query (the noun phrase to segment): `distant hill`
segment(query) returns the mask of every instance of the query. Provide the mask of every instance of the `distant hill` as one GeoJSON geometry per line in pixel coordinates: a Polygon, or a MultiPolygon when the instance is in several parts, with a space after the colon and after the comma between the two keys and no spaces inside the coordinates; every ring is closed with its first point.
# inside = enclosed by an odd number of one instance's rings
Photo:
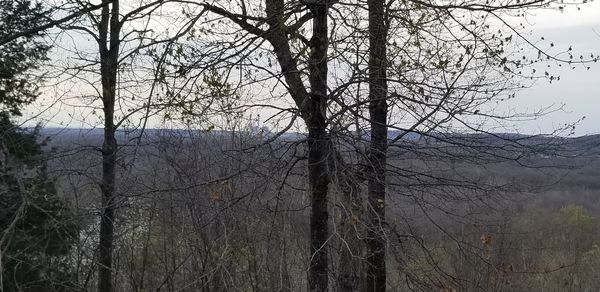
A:
{"type": "MultiPolygon", "coordinates": [[[[401,142],[418,143],[457,143],[480,146],[487,145],[500,145],[517,144],[530,146],[553,147],[562,151],[571,151],[579,153],[600,154],[600,134],[575,137],[563,137],[543,135],[527,135],[515,133],[480,133],[466,134],[432,133],[422,134],[414,132],[407,133],[399,130],[389,130],[388,139],[393,140],[401,136],[401,142]]],[[[98,145],[102,143],[103,137],[103,128],[44,128],[40,131],[42,136],[50,138],[52,144],[74,143],[80,145],[98,145]]],[[[120,143],[127,143],[133,140],[137,140],[141,136],[143,140],[150,138],[176,136],[182,138],[209,133],[213,137],[228,137],[232,132],[213,130],[209,132],[193,131],[182,129],[159,129],[151,128],[146,130],[133,129],[123,129],[116,132],[120,143]]],[[[286,132],[278,137],[279,140],[289,141],[306,139],[306,134],[297,132],[286,132]]],[[[255,133],[246,132],[247,135],[261,135],[265,138],[272,137],[275,133],[255,133]]],[[[369,133],[364,133],[362,139],[367,142],[370,138],[369,133]]]]}

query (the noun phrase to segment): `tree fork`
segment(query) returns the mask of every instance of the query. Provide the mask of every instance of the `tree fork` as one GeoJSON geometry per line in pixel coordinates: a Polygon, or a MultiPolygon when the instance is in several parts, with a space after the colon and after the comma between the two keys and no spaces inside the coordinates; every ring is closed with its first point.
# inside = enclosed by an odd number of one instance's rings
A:
{"type": "Polygon", "coordinates": [[[116,158],[118,147],[115,135],[114,110],[116,97],[118,60],[120,40],[119,36],[121,26],[119,22],[119,0],[113,0],[110,7],[104,5],[99,26],[99,37],[98,42],[100,55],[103,109],[104,115],[104,140],[102,148],[102,180],[101,185],[102,199],[98,255],[99,266],[98,273],[98,292],[113,292],[112,272],[113,268],[112,257],[114,240],[115,200],[116,158]]]}

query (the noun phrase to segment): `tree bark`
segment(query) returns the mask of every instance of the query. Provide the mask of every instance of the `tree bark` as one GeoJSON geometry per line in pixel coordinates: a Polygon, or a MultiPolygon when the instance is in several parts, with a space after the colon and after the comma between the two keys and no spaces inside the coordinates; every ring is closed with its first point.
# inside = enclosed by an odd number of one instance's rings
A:
{"type": "Polygon", "coordinates": [[[328,192],[329,177],[325,163],[329,147],[326,132],[321,129],[309,129],[309,136],[308,143],[309,153],[308,158],[309,180],[311,195],[311,206],[310,227],[311,231],[310,256],[309,286],[311,292],[324,291],[328,291],[328,275],[329,271],[328,262],[328,253],[327,240],[329,236],[329,231],[328,220],[329,216],[328,209],[328,200],[327,196],[328,192]]]}
{"type": "Polygon", "coordinates": [[[98,254],[98,292],[110,292],[114,290],[112,278],[112,258],[114,237],[115,203],[115,190],[117,143],[115,136],[114,109],[116,97],[120,26],[119,19],[119,0],[112,0],[111,7],[104,5],[99,25],[99,46],[101,69],[102,95],[104,118],[104,139],[102,149],[102,178],[101,185],[102,199],[98,254]]]}
{"type": "Polygon", "coordinates": [[[339,247],[336,285],[335,290],[341,292],[356,292],[360,291],[361,283],[364,283],[364,272],[363,268],[364,260],[364,241],[361,237],[364,229],[364,206],[363,199],[361,195],[361,181],[356,174],[356,170],[351,168],[344,163],[344,158],[340,152],[332,146],[329,158],[329,172],[331,177],[331,181],[336,187],[340,194],[337,210],[340,214],[339,222],[335,228],[340,238],[339,247]]]}
{"type": "Polygon", "coordinates": [[[328,191],[330,180],[327,158],[330,152],[331,143],[327,130],[327,118],[326,114],[327,96],[327,79],[328,63],[327,52],[329,44],[328,31],[328,18],[329,0],[315,0],[305,4],[309,9],[312,16],[313,29],[310,44],[309,73],[310,93],[306,87],[301,76],[296,59],[292,54],[290,46],[290,40],[285,22],[286,14],[285,0],[265,0],[266,21],[270,29],[264,31],[250,24],[243,18],[215,5],[206,3],[202,5],[208,10],[230,19],[248,32],[263,38],[272,45],[283,76],[287,84],[287,88],[298,109],[299,114],[307,126],[308,130],[308,176],[311,200],[311,211],[310,226],[311,230],[310,247],[310,258],[308,280],[309,290],[313,292],[318,291],[329,291],[329,269],[327,241],[329,237],[328,191]]]}
{"type": "Polygon", "coordinates": [[[371,135],[369,151],[370,172],[368,176],[369,226],[367,238],[367,268],[366,291],[371,292],[376,292],[386,291],[386,240],[383,225],[385,218],[386,181],[387,129],[387,112],[386,49],[387,30],[385,18],[385,2],[381,0],[368,0],[369,18],[369,104],[371,135]]]}
{"type": "MultiPolygon", "coordinates": [[[[337,283],[337,291],[342,292],[356,292],[360,291],[360,284],[364,279],[362,271],[364,243],[360,237],[361,231],[359,227],[361,225],[363,205],[361,201],[360,190],[353,182],[345,182],[353,185],[341,187],[342,197],[344,205],[340,208],[341,216],[341,222],[338,231],[342,240],[340,246],[337,283]]],[[[354,178],[349,176],[348,181],[354,178]]]]}
{"type": "Polygon", "coordinates": [[[328,188],[330,180],[330,176],[328,172],[328,158],[331,152],[329,138],[327,132],[326,110],[327,98],[327,75],[328,71],[327,60],[328,38],[328,0],[324,0],[309,6],[313,14],[313,35],[310,41],[311,49],[309,64],[310,100],[313,105],[309,113],[307,122],[309,134],[308,139],[308,161],[309,181],[311,192],[311,217],[310,221],[311,231],[311,239],[310,250],[311,258],[309,280],[309,287],[311,292],[328,291],[329,274],[328,251],[327,241],[329,236],[328,188]]]}

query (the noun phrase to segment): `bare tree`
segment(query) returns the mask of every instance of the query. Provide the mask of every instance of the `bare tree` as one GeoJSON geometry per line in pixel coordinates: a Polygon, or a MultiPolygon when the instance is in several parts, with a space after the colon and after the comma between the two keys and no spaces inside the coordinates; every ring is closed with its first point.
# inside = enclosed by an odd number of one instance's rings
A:
{"type": "Polygon", "coordinates": [[[308,130],[308,179],[311,197],[311,228],[309,282],[309,291],[327,291],[329,284],[328,242],[330,235],[329,229],[328,190],[330,179],[327,167],[331,144],[327,132],[327,100],[328,58],[327,54],[329,38],[328,21],[329,1],[319,1],[303,4],[291,4],[281,0],[268,0],[263,7],[241,1],[240,13],[227,7],[206,2],[199,4],[209,11],[232,22],[248,33],[269,43],[279,64],[280,74],[285,82],[288,92],[295,104],[296,110],[305,123],[308,130]],[[300,63],[297,56],[292,50],[293,39],[297,30],[306,23],[312,23],[312,36],[301,45],[310,52],[305,64],[300,63]],[[304,81],[304,66],[307,66],[308,85],[304,81]],[[299,17],[291,24],[288,20],[293,14],[299,17]],[[260,14],[256,16],[248,14],[256,10],[260,14]]]}
{"type": "Polygon", "coordinates": [[[298,289],[304,285],[293,275],[307,271],[309,291],[329,291],[335,281],[339,291],[383,291],[387,288],[429,290],[468,287],[481,288],[480,275],[490,287],[500,287],[491,281],[503,257],[491,260],[492,248],[486,235],[500,228],[476,225],[490,218],[477,213],[501,207],[501,194],[519,191],[516,186],[479,174],[488,163],[518,162],[553,147],[537,148],[548,143],[494,133],[489,124],[534,116],[540,113],[499,115],[487,106],[513,96],[527,78],[554,78],[523,73],[545,58],[563,61],[541,50],[538,57],[523,56],[511,46],[514,39],[522,37],[517,28],[502,23],[499,13],[549,5],[551,1],[496,3],[461,2],[440,4],[426,1],[321,1],[299,2],[281,0],[214,2],[158,1],[142,2],[137,6],[114,0],[99,4],[100,13],[84,4],[80,13],[49,21],[47,26],[85,34],[95,42],[93,51],[72,50],[84,65],[65,68],[74,78],[92,85],[94,101],[101,101],[103,132],[101,187],[102,195],[98,252],[98,290],[192,289],[209,291],[298,289]],[[179,116],[187,126],[202,128],[197,141],[182,133],[148,141],[143,134],[152,115],[166,120],[179,116]],[[275,133],[255,129],[240,122],[257,112],[286,123],[275,133]],[[118,129],[134,125],[136,137],[118,142],[118,129]],[[287,141],[286,133],[298,125],[297,118],[302,120],[301,134],[287,141]],[[458,271],[476,261],[483,270],[458,271]],[[290,254],[305,259],[306,270],[298,260],[280,259],[290,254]],[[308,252],[289,251],[309,243],[308,252]],[[123,236],[116,235],[116,222],[122,223],[123,236]],[[489,24],[495,21],[504,28],[498,32],[489,24]],[[267,277],[272,273],[281,277],[277,281],[267,277]],[[307,188],[308,204],[301,201],[307,188]],[[309,209],[310,218],[304,218],[303,209],[309,209]],[[115,213],[127,206],[120,219],[115,213]],[[465,228],[456,231],[451,222],[465,228]],[[153,18],[165,10],[164,18],[153,18]],[[262,236],[276,242],[262,242],[262,236]],[[175,19],[176,25],[165,22],[175,19]]]}
{"type": "Polygon", "coordinates": [[[113,264],[112,258],[114,237],[114,225],[116,204],[115,195],[116,163],[117,159],[117,142],[115,136],[115,107],[117,84],[118,61],[120,46],[120,38],[121,30],[119,0],[114,0],[108,5],[103,7],[98,25],[98,41],[102,82],[102,99],[104,115],[104,140],[102,148],[102,182],[100,186],[102,193],[102,205],[100,218],[99,251],[98,292],[113,292],[112,270],[113,264]]]}
{"type": "Polygon", "coordinates": [[[369,223],[367,264],[368,266],[366,284],[366,291],[386,291],[386,239],[382,224],[385,220],[386,188],[386,166],[388,131],[388,124],[387,120],[388,110],[387,73],[387,22],[385,2],[373,0],[368,2],[369,16],[369,96],[370,130],[369,162],[370,166],[368,179],[369,223]]]}
{"type": "MultiPolygon", "coordinates": [[[[85,36],[94,40],[97,50],[90,52],[84,46],[64,49],[77,53],[76,64],[71,67],[64,68],[62,74],[69,76],[75,80],[88,83],[96,94],[96,98],[101,101],[103,138],[100,151],[102,155],[100,187],[101,194],[100,221],[97,256],[98,262],[98,291],[108,292],[115,291],[113,277],[115,272],[113,259],[115,236],[116,213],[123,200],[117,189],[118,155],[120,148],[117,141],[117,128],[127,125],[136,125],[132,120],[139,117],[137,125],[144,129],[147,120],[156,108],[165,108],[163,104],[153,99],[155,84],[159,81],[156,76],[151,80],[140,80],[133,72],[146,70],[142,66],[148,66],[148,60],[141,57],[141,52],[159,44],[167,44],[178,37],[177,32],[173,35],[168,34],[163,38],[150,38],[155,29],[147,29],[153,21],[152,17],[163,1],[143,1],[136,5],[125,3],[125,10],[119,0],[104,1],[100,6],[91,6],[83,5],[76,11],[68,10],[69,16],[56,20],[50,20],[44,27],[58,26],[66,34],[73,33],[77,39],[85,36]],[[136,100],[143,100],[142,91],[149,95],[143,103],[131,102],[136,100]],[[124,75],[124,71],[128,67],[132,70],[124,75]],[[99,88],[97,84],[96,77],[100,77],[99,88]],[[134,83],[137,90],[128,87],[134,83]],[[97,7],[102,7],[96,14],[97,7]]],[[[180,29],[184,32],[188,25],[182,24],[180,29]]],[[[161,66],[160,61],[153,65],[161,66]]],[[[84,90],[75,94],[84,94],[84,90]]]]}

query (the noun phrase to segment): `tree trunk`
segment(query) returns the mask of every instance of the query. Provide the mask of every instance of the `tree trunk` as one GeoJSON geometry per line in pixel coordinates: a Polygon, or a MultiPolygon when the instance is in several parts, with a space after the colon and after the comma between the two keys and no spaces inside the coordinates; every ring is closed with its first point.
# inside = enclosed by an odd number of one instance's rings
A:
{"type": "MultiPolygon", "coordinates": [[[[328,0],[316,1],[306,4],[312,13],[313,29],[310,44],[309,74],[310,94],[306,89],[295,59],[291,52],[287,29],[285,23],[285,2],[281,0],[265,0],[266,21],[269,26],[268,32],[263,32],[238,19],[236,22],[252,33],[264,38],[272,45],[290,94],[299,110],[300,115],[308,127],[308,175],[311,199],[310,231],[310,258],[308,279],[309,291],[328,291],[329,273],[328,252],[327,241],[329,237],[328,189],[330,180],[327,165],[327,158],[330,152],[330,139],[327,133],[326,107],[327,103],[327,52],[329,43],[328,34],[328,0]]],[[[209,5],[204,6],[210,10],[235,20],[228,12],[209,5]]]]}
{"type": "Polygon", "coordinates": [[[101,67],[102,96],[104,116],[104,140],[102,148],[102,178],[101,185],[102,199],[98,254],[99,269],[98,274],[98,292],[110,292],[114,291],[112,277],[112,258],[114,237],[115,201],[115,190],[117,143],[115,136],[114,111],[116,95],[120,24],[119,23],[119,1],[115,0],[111,2],[112,9],[108,5],[103,8],[99,28],[99,47],[101,67]]]}
{"type": "Polygon", "coordinates": [[[308,158],[309,183],[311,192],[311,217],[310,221],[311,235],[310,253],[311,257],[309,277],[309,287],[311,292],[321,292],[328,291],[329,271],[328,257],[329,257],[327,242],[329,237],[328,188],[330,177],[328,170],[328,158],[331,151],[329,138],[326,128],[327,79],[328,19],[328,0],[323,0],[319,3],[309,5],[314,17],[313,22],[313,35],[310,41],[311,49],[309,64],[309,80],[311,89],[310,98],[311,107],[307,115],[307,124],[309,129],[308,144],[309,153],[308,158]]]}
{"type": "Polygon", "coordinates": [[[368,0],[369,16],[369,39],[370,43],[369,56],[369,104],[371,135],[369,154],[370,172],[367,176],[368,180],[368,199],[370,207],[368,211],[369,221],[369,229],[367,237],[367,270],[366,291],[385,291],[386,286],[386,240],[382,223],[385,219],[385,203],[387,139],[387,113],[386,48],[387,30],[385,20],[385,2],[381,0],[368,0]]]}
{"type": "Polygon", "coordinates": [[[336,291],[343,292],[356,292],[360,291],[360,284],[364,282],[363,264],[364,250],[364,241],[360,238],[363,233],[364,206],[361,194],[360,180],[355,174],[354,170],[348,167],[344,162],[344,157],[333,146],[329,158],[329,172],[331,176],[331,182],[335,184],[340,194],[338,209],[340,213],[340,221],[337,225],[336,229],[341,239],[339,245],[336,291]]]}
{"type": "Polygon", "coordinates": [[[362,275],[361,273],[363,264],[362,260],[363,252],[363,240],[359,237],[360,233],[359,227],[361,223],[363,205],[360,199],[360,191],[357,187],[350,190],[342,190],[344,205],[340,208],[342,213],[341,220],[338,231],[343,241],[340,244],[337,284],[337,291],[342,292],[356,292],[360,291],[360,286],[362,275]]]}
{"type": "Polygon", "coordinates": [[[327,196],[328,192],[329,177],[326,166],[326,160],[328,151],[327,134],[321,129],[309,129],[309,139],[308,144],[309,152],[308,159],[309,181],[311,196],[311,211],[310,222],[311,236],[310,253],[311,259],[309,277],[309,286],[311,292],[324,291],[328,291],[328,247],[326,246],[329,235],[328,216],[328,200],[327,196]]]}

